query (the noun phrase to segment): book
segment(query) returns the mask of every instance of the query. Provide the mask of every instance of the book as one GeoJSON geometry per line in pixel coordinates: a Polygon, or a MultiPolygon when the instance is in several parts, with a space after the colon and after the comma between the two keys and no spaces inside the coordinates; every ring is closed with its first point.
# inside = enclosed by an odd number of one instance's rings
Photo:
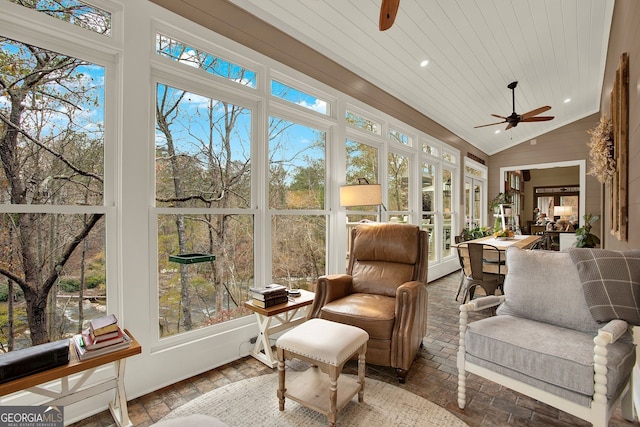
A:
{"type": "Polygon", "coordinates": [[[284,295],[286,296],[282,297],[265,301],[253,299],[252,304],[258,307],[265,308],[281,304],[288,302],[288,296],[284,295]]]}
{"type": "Polygon", "coordinates": [[[90,327],[85,330],[90,334],[92,341],[97,342],[105,341],[122,335],[122,332],[119,327],[116,331],[115,331],[99,335],[95,335],[92,333],[90,327]]]}
{"type": "Polygon", "coordinates": [[[273,299],[276,299],[281,298],[288,295],[288,293],[286,289],[282,289],[284,290],[280,290],[268,293],[262,293],[252,292],[251,295],[252,298],[257,300],[266,301],[273,299]]]}
{"type": "Polygon", "coordinates": [[[91,320],[89,325],[91,332],[95,336],[117,331],[118,327],[116,315],[110,314],[105,316],[99,317],[91,320]]]}
{"type": "Polygon", "coordinates": [[[123,332],[123,340],[119,343],[110,345],[99,349],[90,350],[85,347],[84,340],[81,334],[75,334],[72,339],[79,360],[83,361],[116,351],[128,348],[131,343],[131,338],[127,334],[123,332]]]}
{"type": "Polygon", "coordinates": [[[253,287],[249,288],[249,291],[253,293],[264,294],[266,295],[275,292],[279,292],[286,291],[286,287],[282,285],[276,284],[271,284],[261,288],[257,288],[253,287]]]}
{"type": "Polygon", "coordinates": [[[97,338],[93,337],[89,329],[82,332],[82,336],[84,343],[85,348],[88,350],[93,350],[101,348],[120,343],[120,342],[124,341],[124,335],[121,329],[119,327],[118,330],[113,333],[109,333],[104,335],[99,335],[97,338]],[[108,335],[110,338],[103,338],[108,335]]]}

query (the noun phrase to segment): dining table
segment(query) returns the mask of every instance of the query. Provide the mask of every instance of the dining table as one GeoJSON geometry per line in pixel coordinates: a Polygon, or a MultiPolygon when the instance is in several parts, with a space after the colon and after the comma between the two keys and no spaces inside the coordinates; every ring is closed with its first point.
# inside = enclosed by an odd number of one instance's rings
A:
{"type": "Polygon", "coordinates": [[[499,256],[501,261],[503,261],[502,265],[498,265],[496,251],[492,250],[485,250],[486,256],[483,270],[488,273],[501,274],[506,274],[508,271],[508,266],[506,263],[506,251],[509,247],[514,246],[523,249],[529,249],[537,242],[542,239],[542,235],[514,235],[513,237],[503,238],[502,237],[488,236],[458,243],[451,245],[459,251],[463,258],[465,266],[465,271],[469,272],[468,250],[466,245],[469,243],[479,243],[491,245],[496,247],[500,253],[499,256]]]}

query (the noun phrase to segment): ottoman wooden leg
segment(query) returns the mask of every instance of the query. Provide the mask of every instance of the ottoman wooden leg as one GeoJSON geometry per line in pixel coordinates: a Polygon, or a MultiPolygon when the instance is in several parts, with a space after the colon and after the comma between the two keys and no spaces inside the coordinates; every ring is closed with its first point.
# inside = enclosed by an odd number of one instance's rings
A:
{"type": "Polygon", "coordinates": [[[363,401],[365,385],[365,364],[366,342],[359,351],[358,360],[358,382],[360,385],[360,389],[358,392],[358,400],[361,404],[363,401]]]}
{"type": "Polygon", "coordinates": [[[278,347],[277,352],[278,378],[279,382],[277,394],[279,401],[279,410],[284,412],[285,398],[285,390],[286,392],[285,383],[285,373],[284,350],[278,347]]]}
{"type": "Polygon", "coordinates": [[[329,410],[327,416],[330,427],[335,427],[337,419],[337,383],[340,372],[336,367],[332,366],[329,369],[329,374],[330,378],[329,385],[329,395],[330,403],[329,410]]]}

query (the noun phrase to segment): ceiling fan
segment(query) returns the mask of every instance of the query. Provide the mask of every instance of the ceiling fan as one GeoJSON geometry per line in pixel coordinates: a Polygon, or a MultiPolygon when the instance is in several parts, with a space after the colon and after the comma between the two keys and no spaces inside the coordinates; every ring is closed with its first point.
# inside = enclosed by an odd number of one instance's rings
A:
{"type": "Polygon", "coordinates": [[[399,6],[400,0],[382,0],[380,12],[379,25],[379,30],[384,31],[388,29],[393,25],[399,6]]]}
{"type": "Polygon", "coordinates": [[[510,128],[515,127],[521,122],[536,122],[553,120],[554,116],[537,116],[540,114],[551,109],[550,105],[537,108],[521,115],[517,114],[515,111],[515,89],[518,82],[516,81],[509,84],[507,87],[512,90],[513,110],[512,114],[506,117],[495,114],[491,114],[491,116],[503,119],[503,121],[473,127],[477,128],[489,126],[506,123],[508,124],[505,130],[509,130],[510,128]]]}

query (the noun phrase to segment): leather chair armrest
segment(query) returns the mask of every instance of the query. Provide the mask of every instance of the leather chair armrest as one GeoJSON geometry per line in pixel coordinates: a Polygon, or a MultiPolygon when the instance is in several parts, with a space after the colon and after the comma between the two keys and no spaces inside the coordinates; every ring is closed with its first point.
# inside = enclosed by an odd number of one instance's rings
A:
{"type": "Polygon", "coordinates": [[[391,352],[391,362],[392,366],[406,370],[411,366],[412,361],[426,334],[427,326],[427,312],[428,294],[427,289],[424,283],[419,281],[407,282],[398,287],[396,291],[396,298],[395,315],[396,319],[392,335],[391,352]]]}
{"type": "Polygon", "coordinates": [[[403,284],[396,289],[396,300],[395,313],[396,321],[395,325],[396,333],[401,328],[411,329],[416,317],[424,316],[426,326],[427,302],[427,291],[424,283],[417,281],[411,281],[403,284]]]}
{"type": "Polygon", "coordinates": [[[319,277],[316,284],[314,301],[312,307],[309,318],[315,318],[320,317],[320,311],[325,304],[350,294],[351,292],[352,276],[347,274],[333,274],[319,277]]]}

